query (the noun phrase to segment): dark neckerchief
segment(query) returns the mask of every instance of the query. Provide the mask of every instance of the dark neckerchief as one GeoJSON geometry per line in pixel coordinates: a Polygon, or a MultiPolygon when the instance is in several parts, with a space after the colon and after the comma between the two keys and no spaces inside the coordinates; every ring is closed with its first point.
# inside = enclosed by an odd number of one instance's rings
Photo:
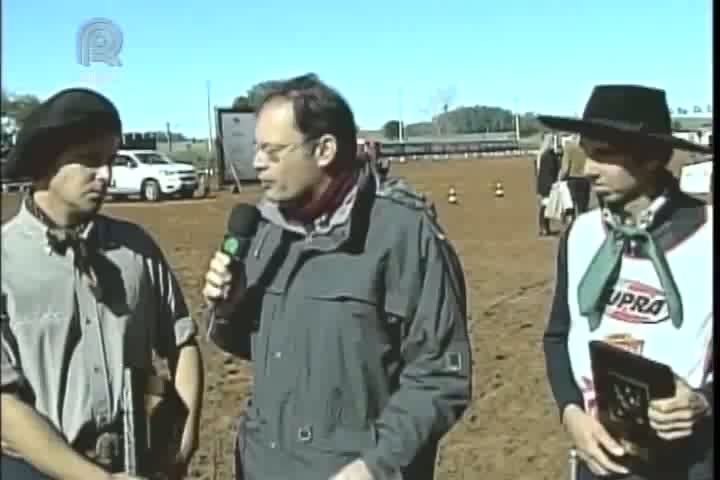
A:
{"type": "Polygon", "coordinates": [[[49,246],[53,252],[64,255],[69,247],[75,254],[75,265],[87,281],[90,289],[99,299],[100,296],[100,287],[93,266],[94,243],[86,237],[93,229],[92,221],[87,221],[71,227],[59,227],[40,207],[34,200],[33,195],[29,194],[25,198],[25,206],[28,212],[46,227],[46,236],[49,246]]]}
{"type": "Polygon", "coordinates": [[[60,227],[37,205],[32,195],[25,196],[25,205],[29,213],[43,224],[47,228],[46,237],[51,248],[57,253],[64,254],[69,247],[76,247],[77,245],[86,243],[84,236],[91,222],[85,222],[81,224],[69,227],[60,227]]]}
{"type": "Polygon", "coordinates": [[[620,271],[623,256],[631,247],[652,263],[666,296],[671,321],[676,328],[681,328],[683,321],[683,310],[680,294],[665,256],[664,249],[658,243],[651,233],[652,229],[669,216],[676,203],[678,191],[677,181],[669,173],[661,179],[663,183],[663,191],[639,217],[637,224],[625,223],[629,217],[611,206],[604,205],[602,209],[603,219],[607,229],[607,236],[590,263],[578,286],[578,297],[580,312],[588,318],[591,332],[599,327],[605,306],[607,293],[617,280],[620,271]]]}

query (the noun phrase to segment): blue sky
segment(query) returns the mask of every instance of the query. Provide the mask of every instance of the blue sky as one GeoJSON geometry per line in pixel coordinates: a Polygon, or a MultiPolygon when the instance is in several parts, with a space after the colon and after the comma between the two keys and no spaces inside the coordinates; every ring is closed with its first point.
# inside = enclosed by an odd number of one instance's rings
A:
{"type": "Polygon", "coordinates": [[[712,0],[509,0],[488,2],[477,0],[368,0],[346,3],[324,0],[302,2],[283,0],[246,1],[132,0],[2,0],[2,85],[12,91],[46,96],[64,87],[83,84],[95,76],[97,89],[110,97],[120,108],[126,130],[157,130],[169,120],[174,128],[190,136],[207,136],[206,80],[210,80],[212,103],[224,107],[258,81],[314,72],[341,91],[351,103],[361,128],[379,128],[385,121],[397,117],[400,104],[406,123],[428,118],[427,112],[438,90],[455,89],[454,105],[490,105],[523,111],[563,114],[581,112],[592,86],[598,83],[638,83],[666,88],[670,107],[712,104],[712,0]],[[114,68],[99,64],[83,67],[76,61],[76,34],[81,24],[93,17],[107,17],[123,30],[122,66],[114,68]]]}

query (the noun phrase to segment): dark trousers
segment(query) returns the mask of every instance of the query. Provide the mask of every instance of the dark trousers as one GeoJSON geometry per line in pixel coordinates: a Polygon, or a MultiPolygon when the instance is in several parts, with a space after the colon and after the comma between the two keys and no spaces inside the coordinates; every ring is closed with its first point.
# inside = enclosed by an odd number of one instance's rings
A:
{"type": "Polygon", "coordinates": [[[590,181],[585,177],[568,177],[566,180],[575,208],[575,214],[578,215],[587,211],[589,205],[591,188],[590,181]]]}
{"type": "Polygon", "coordinates": [[[550,229],[550,223],[549,219],[545,217],[546,207],[540,202],[538,210],[538,224],[539,230],[541,234],[545,233],[545,234],[549,233],[550,229]]]}
{"type": "Polygon", "coordinates": [[[25,461],[3,454],[1,460],[0,478],[4,479],[21,480],[52,480],[52,479],[39,471],[25,461]]]}

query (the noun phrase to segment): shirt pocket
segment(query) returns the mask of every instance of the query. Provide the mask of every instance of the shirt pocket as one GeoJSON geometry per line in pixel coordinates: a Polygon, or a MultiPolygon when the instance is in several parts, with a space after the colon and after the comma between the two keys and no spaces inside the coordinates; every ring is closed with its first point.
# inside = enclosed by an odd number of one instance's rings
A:
{"type": "Polygon", "coordinates": [[[7,311],[7,321],[12,328],[32,331],[33,336],[47,329],[51,330],[67,324],[75,312],[75,299],[71,281],[66,285],[57,285],[49,286],[39,285],[37,290],[30,288],[13,289],[8,292],[6,305],[7,311]],[[38,293],[43,291],[49,292],[41,298],[38,293]],[[46,287],[52,289],[56,290],[49,296],[50,290],[45,290],[46,287]]]}
{"type": "Polygon", "coordinates": [[[364,342],[381,333],[385,315],[376,291],[369,283],[358,283],[351,273],[341,278],[335,278],[321,285],[317,285],[307,290],[305,295],[307,299],[306,314],[315,316],[314,327],[323,329],[327,333],[334,332],[337,336],[359,342],[364,342]]]}
{"type": "MultiPolygon", "coordinates": [[[[304,411],[310,419],[316,420],[318,446],[322,445],[325,439],[329,446],[345,438],[342,434],[333,435],[334,429],[361,430],[363,425],[378,414],[380,392],[387,390],[386,366],[395,357],[393,344],[398,344],[393,323],[383,310],[381,296],[369,285],[365,288],[357,285],[357,280],[348,275],[307,292],[304,316],[307,330],[298,338],[304,338],[313,345],[306,355],[311,366],[306,373],[300,373],[300,378],[307,376],[307,393],[303,398],[304,411]]],[[[355,452],[355,445],[347,445],[347,452],[355,452]]],[[[348,439],[359,437],[346,432],[348,439]]],[[[338,444],[335,449],[343,448],[338,444]]]]}

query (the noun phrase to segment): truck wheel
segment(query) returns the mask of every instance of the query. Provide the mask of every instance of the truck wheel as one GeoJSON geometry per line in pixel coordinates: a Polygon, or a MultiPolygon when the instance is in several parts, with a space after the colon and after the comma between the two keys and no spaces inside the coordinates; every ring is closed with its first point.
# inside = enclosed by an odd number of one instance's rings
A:
{"type": "Polygon", "coordinates": [[[153,180],[147,180],[143,182],[142,192],[142,196],[144,200],[152,202],[158,202],[161,198],[161,192],[160,187],[157,181],[153,180]]]}

